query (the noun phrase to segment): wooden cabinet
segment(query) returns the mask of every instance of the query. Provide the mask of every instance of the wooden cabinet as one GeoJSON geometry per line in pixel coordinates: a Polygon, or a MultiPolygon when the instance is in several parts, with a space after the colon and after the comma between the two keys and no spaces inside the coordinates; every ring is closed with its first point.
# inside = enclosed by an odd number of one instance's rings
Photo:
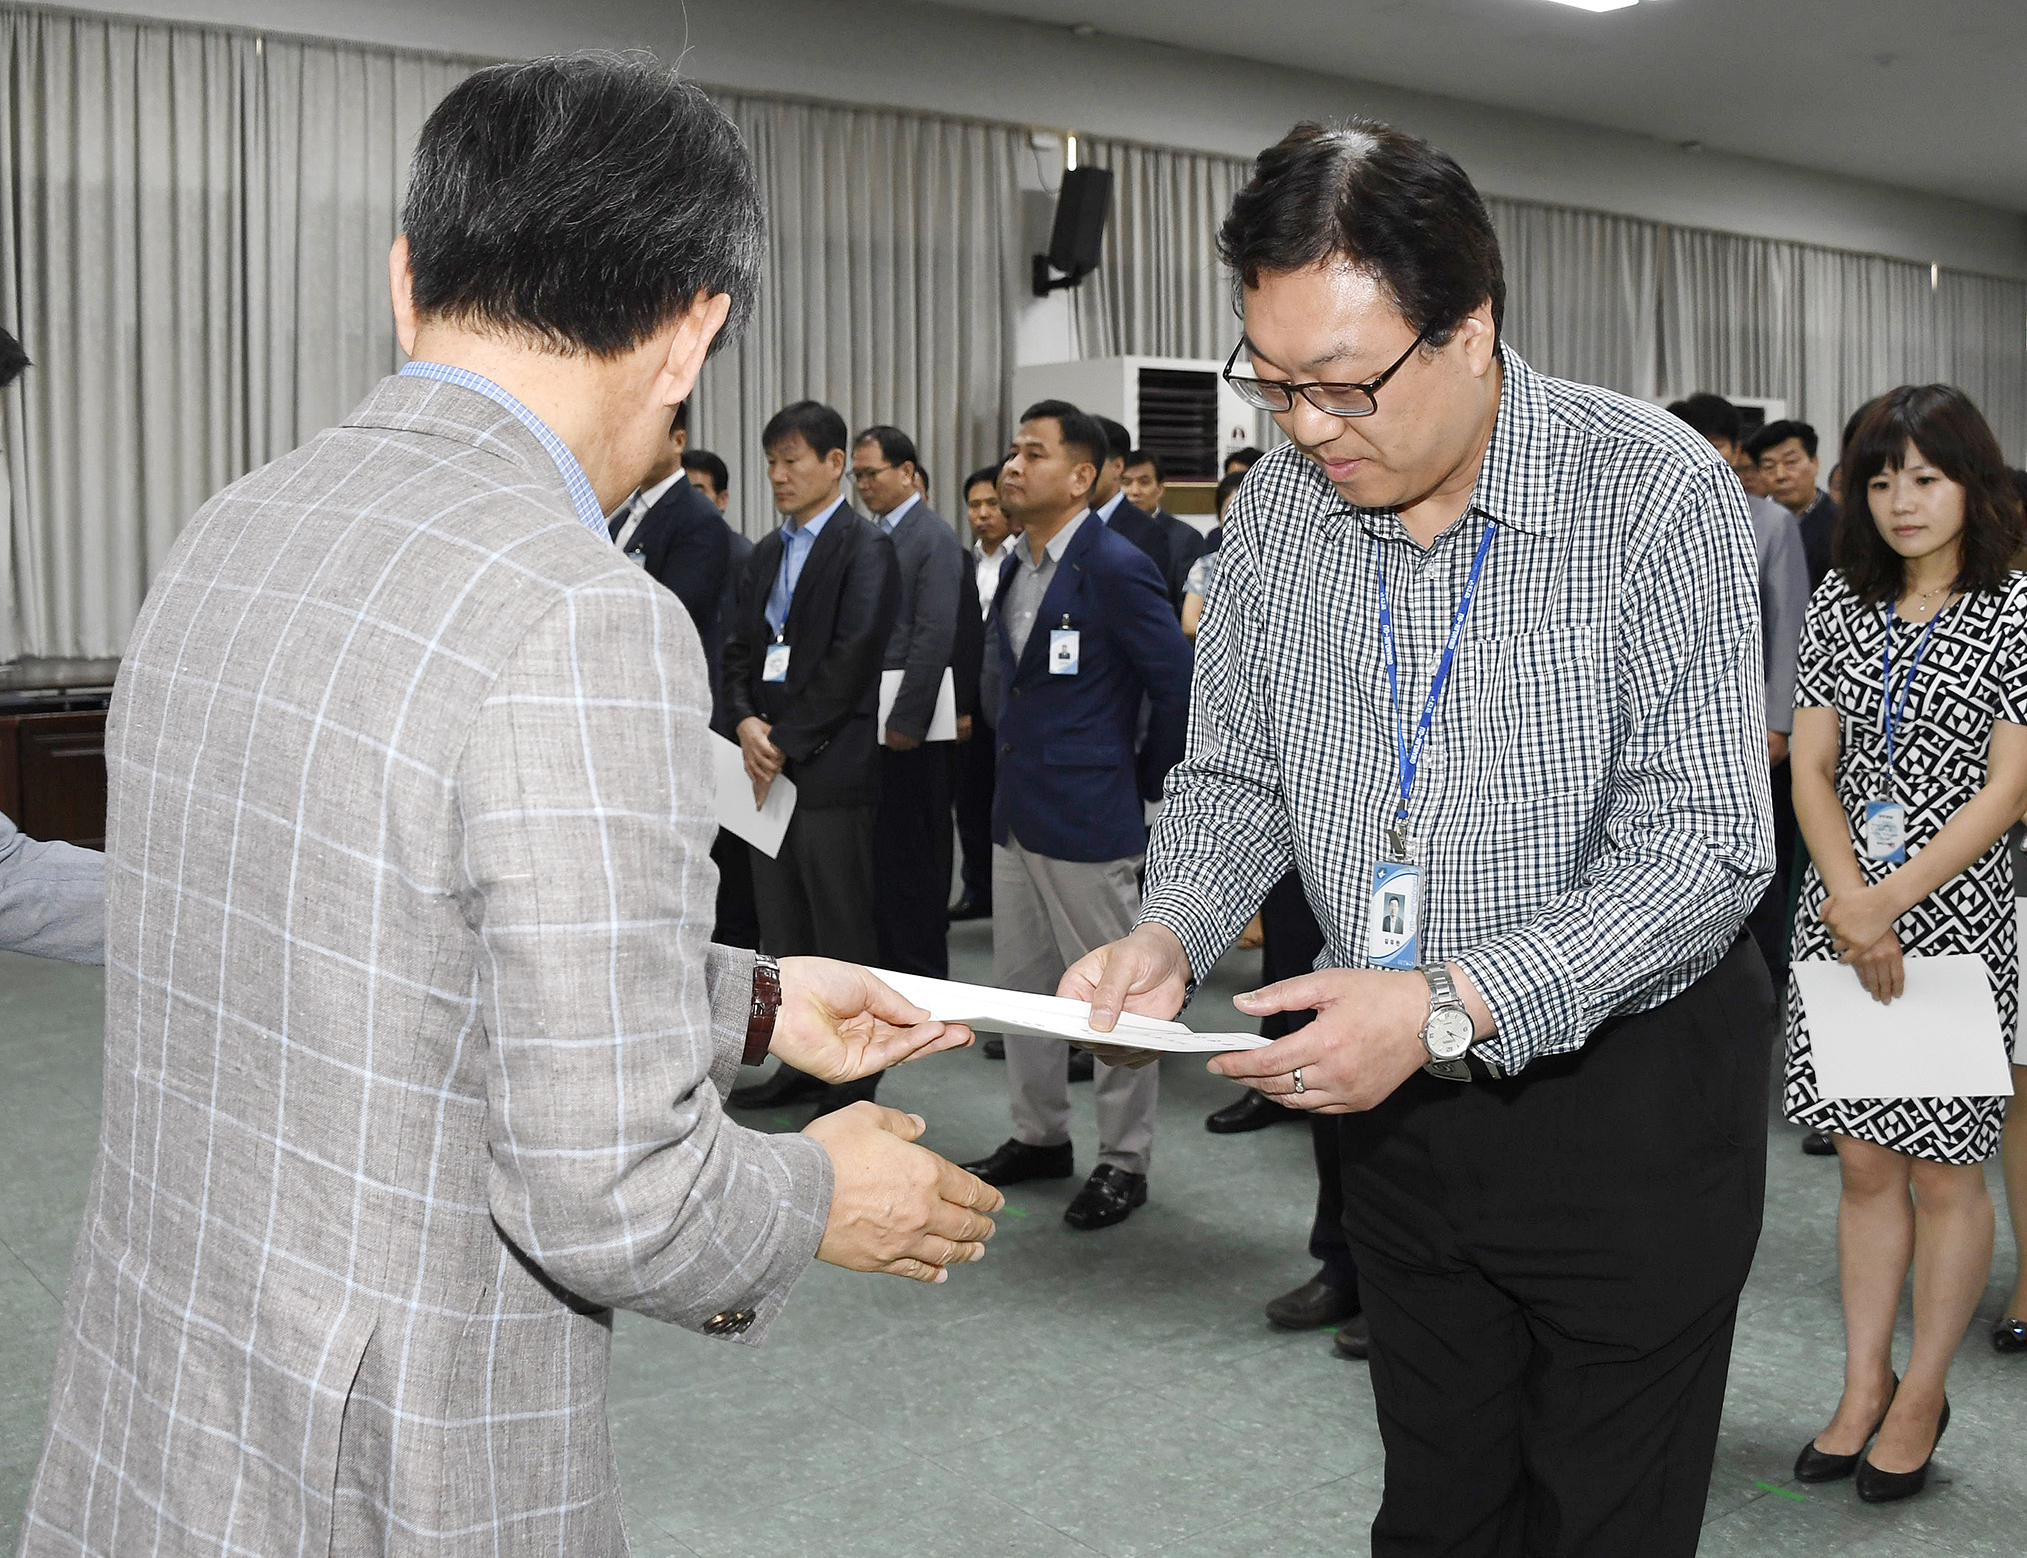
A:
{"type": "Polygon", "coordinates": [[[16,696],[0,699],[0,807],[24,833],[42,840],[58,839],[92,848],[104,848],[107,784],[104,758],[105,696],[103,692],[55,697],[16,696]]]}

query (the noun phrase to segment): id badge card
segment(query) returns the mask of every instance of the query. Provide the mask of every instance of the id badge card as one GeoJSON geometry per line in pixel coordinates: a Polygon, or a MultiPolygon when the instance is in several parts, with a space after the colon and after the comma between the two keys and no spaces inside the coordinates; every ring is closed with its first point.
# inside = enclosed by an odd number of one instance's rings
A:
{"type": "Polygon", "coordinates": [[[1906,810],[1904,804],[1897,801],[1874,800],[1865,802],[1863,842],[1867,858],[1873,861],[1899,864],[1906,860],[1906,810]]]}
{"type": "Polygon", "coordinates": [[[1382,861],[1374,867],[1368,922],[1368,961],[1372,967],[1402,970],[1416,970],[1421,966],[1419,939],[1423,883],[1421,866],[1412,862],[1382,861]]]}
{"type": "Polygon", "coordinates": [[[1063,628],[1050,631],[1049,646],[1049,670],[1051,675],[1077,675],[1079,670],[1080,634],[1076,629],[1063,628]]]}
{"type": "Polygon", "coordinates": [[[791,655],[791,646],[783,642],[774,642],[765,648],[762,681],[770,683],[781,683],[786,681],[791,655]]]}

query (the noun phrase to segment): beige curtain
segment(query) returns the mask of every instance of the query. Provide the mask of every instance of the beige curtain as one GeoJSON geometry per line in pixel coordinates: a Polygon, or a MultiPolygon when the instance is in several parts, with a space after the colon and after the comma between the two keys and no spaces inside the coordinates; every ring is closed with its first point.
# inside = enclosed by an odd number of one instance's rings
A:
{"type": "Polygon", "coordinates": [[[12,545],[0,553],[0,658],[117,656],[153,573],[185,520],[218,488],[337,420],[398,360],[383,278],[410,149],[424,116],[471,64],[414,54],[18,8],[0,12],[0,309],[37,363],[0,402],[12,489],[12,545]]]}
{"type": "Polygon", "coordinates": [[[726,459],[733,478],[733,513],[747,534],[761,535],[776,523],[759,436],[771,413],[803,396],[825,401],[840,410],[852,431],[889,422],[912,435],[932,476],[931,501],[954,523],[961,519],[961,477],[1001,451],[1022,267],[1016,162],[1022,135],[1013,127],[719,93],[752,151],[769,218],[768,256],[754,321],[744,340],[711,360],[694,401],[692,439],[726,459]]]}
{"type": "Polygon", "coordinates": [[[1494,199],[1487,202],[1501,245],[1508,287],[1504,334],[1531,365],[1550,374],[1650,398],[1656,393],[1659,357],[1655,326],[1655,295],[1660,230],[1652,223],[1622,217],[1494,199]]]}

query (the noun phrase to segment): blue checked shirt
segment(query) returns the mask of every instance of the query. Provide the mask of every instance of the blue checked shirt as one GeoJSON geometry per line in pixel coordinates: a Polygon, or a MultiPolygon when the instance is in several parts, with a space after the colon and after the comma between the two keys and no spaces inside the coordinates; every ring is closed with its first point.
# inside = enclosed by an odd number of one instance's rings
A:
{"type": "Polygon", "coordinates": [[[1298,867],[1327,940],[1323,966],[1365,967],[1371,874],[1397,803],[1396,726],[1381,653],[1375,562],[1384,559],[1399,652],[1403,717],[1418,715],[1485,525],[1500,526],[1414,786],[1409,820],[1426,876],[1425,960],[1461,964],[1487,1001],[1499,1028],[1475,1053],[1503,1072],[1579,1046],[1609,1017],[1653,1008],[1688,987],[1724,955],[1771,874],[1773,855],[1756,563],[1745,495],[1706,441],[1672,418],[1632,399],[1538,375],[1506,347],[1499,419],[1467,511],[1424,553],[1391,511],[1353,509],[1295,447],[1278,448],[1254,468],[1226,515],[1224,548],[1198,633],[1189,743],[1150,843],[1142,918],[1173,929],[1199,976],[1227,948],[1281,874],[1298,867]]]}
{"type": "Polygon", "coordinates": [[[765,607],[765,619],[778,635],[783,632],[797,584],[818,537],[827,522],[845,503],[841,495],[831,506],[799,527],[787,522],[782,525],[783,550],[781,561],[765,607]]]}
{"type": "Polygon", "coordinates": [[[439,363],[411,361],[399,371],[402,376],[426,378],[459,385],[495,402],[529,430],[555,462],[580,521],[604,539],[608,535],[607,521],[591,484],[568,445],[533,412],[496,382],[465,369],[439,363]]]}

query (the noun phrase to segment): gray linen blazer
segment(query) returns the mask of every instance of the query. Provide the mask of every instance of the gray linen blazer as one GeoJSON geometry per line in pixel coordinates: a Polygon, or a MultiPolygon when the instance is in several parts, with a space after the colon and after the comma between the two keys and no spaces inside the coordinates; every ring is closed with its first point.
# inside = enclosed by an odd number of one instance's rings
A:
{"type": "Polygon", "coordinates": [[[178,542],[146,601],[120,673],[109,724],[108,948],[103,1130],[68,1289],[46,1441],[24,1528],[24,1554],[624,1554],[619,1489],[604,1416],[612,1307],[624,1307],[708,1333],[758,1340],[819,1243],[831,1188],[827,1156],[805,1136],[761,1136],[725,1121],[718,1100],[737,1068],[750,994],[751,957],[707,946],[715,891],[708,679],[683,605],[577,520],[554,463],[530,432],[482,395],[426,379],[388,378],[348,420],[207,503],[178,542]]]}

